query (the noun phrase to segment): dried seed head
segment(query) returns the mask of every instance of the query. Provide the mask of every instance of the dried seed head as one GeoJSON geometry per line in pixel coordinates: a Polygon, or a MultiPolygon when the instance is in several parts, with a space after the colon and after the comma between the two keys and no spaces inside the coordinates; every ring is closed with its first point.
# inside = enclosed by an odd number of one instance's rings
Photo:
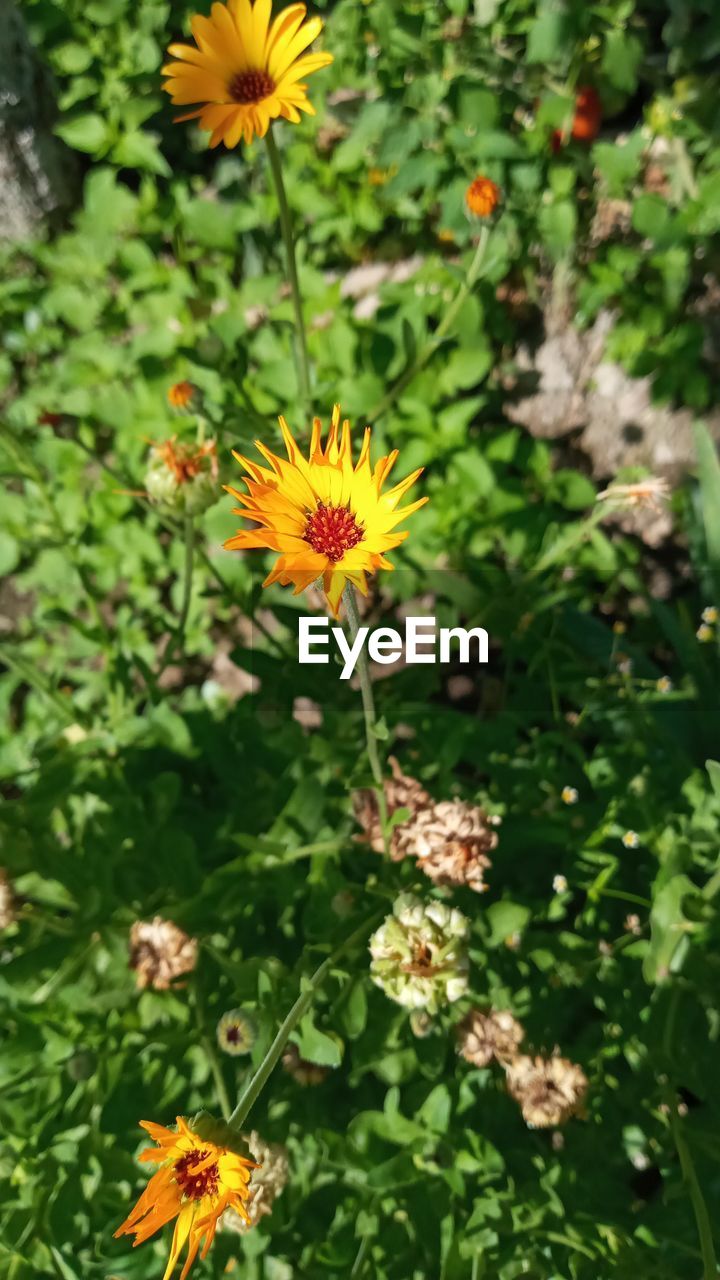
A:
{"type": "Polygon", "coordinates": [[[530,1127],[548,1127],[561,1124],[581,1110],[588,1089],[588,1081],[581,1068],[567,1059],[554,1055],[548,1059],[522,1055],[515,1058],[506,1069],[507,1088],[510,1094],[521,1106],[523,1118],[530,1127]]]}
{"type": "Polygon", "coordinates": [[[270,1214],[275,1200],[283,1191],[288,1181],[289,1171],[287,1148],[280,1144],[268,1143],[255,1131],[241,1135],[258,1167],[253,1170],[250,1181],[250,1198],[246,1206],[249,1216],[248,1222],[232,1209],[227,1209],[221,1219],[221,1228],[242,1234],[259,1224],[261,1218],[270,1214]]]}
{"type": "Polygon", "coordinates": [[[487,854],[497,846],[498,835],[484,810],[461,800],[439,802],[419,811],[411,821],[405,824],[401,837],[401,847],[417,859],[422,870],[435,884],[455,886],[465,885],[477,892],[483,892],[486,888],[483,877],[485,871],[491,864],[487,854]]]}
{"type": "Polygon", "coordinates": [[[151,986],[157,990],[166,990],[176,978],[194,970],[197,960],[197,942],[174,924],[157,916],[150,922],[136,921],[130,930],[130,967],[136,971],[136,982],[139,990],[151,986]]]}
{"type": "Polygon", "coordinates": [[[371,978],[389,998],[410,1009],[426,1009],[431,1016],[442,1006],[458,999],[466,993],[468,965],[466,939],[469,927],[467,919],[457,910],[437,901],[426,904],[413,894],[405,893],[396,898],[393,910],[371,937],[369,946],[372,958],[370,969],[371,978]]]}
{"type": "MultiPolygon", "coordinates": [[[[389,818],[399,809],[409,809],[410,818],[421,809],[432,804],[430,795],[417,780],[403,773],[396,758],[390,756],[391,776],[383,781],[389,818]]],[[[363,836],[357,839],[364,839],[376,853],[384,853],[384,848],[376,795],[370,789],[354,792],[353,803],[356,819],[363,831],[363,836]]],[[[409,851],[403,846],[402,834],[407,822],[393,828],[390,845],[390,855],[393,861],[398,861],[407,856],[409,851]]]]}
{"type": "Polygon", "coordinates": [[[524,1029],[510,1012],[492,1010],[485,1012],[478,1009],[472,1009],[455,1028],[459,1054],[467,1061],[478,1067],[485,1067],[494,1059],[501,1063],[511,1061],[516,1057],[518,1048],[524,1037],[524,1029]]]}

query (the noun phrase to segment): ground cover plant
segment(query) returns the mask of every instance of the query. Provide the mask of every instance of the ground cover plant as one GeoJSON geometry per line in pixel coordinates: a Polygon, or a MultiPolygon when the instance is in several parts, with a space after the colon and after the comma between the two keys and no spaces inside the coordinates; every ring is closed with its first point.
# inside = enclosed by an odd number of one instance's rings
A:
{"type": "Polygon", "coordinates": [[[0,737],[0,1273],[14,1280],[236,1275],[246,1280],[710,1279],[717,1276],[720,1119],[715,1082],[718,1045],[720,465],[716,455],[718,142],[714,87],[720,20],[711,3],[439,3],[339,0],[310,12],[241,1],[201,9],[149,0],[26,0],[19,10],[34,50],[53,75],[56,135],[77,178],[77,206],[20,243],[1,243],[0,737]],[[360,656],[354,680],[340,680],[342,662],[298,663],[298,620],[310,614],[357,632],[431,615],[439,626],[487,629],[490,660],[391,666],[360,656]],[[592,378],[645,398],[635,417],[600,423],[613,448],[597,451],[592,378]]]}

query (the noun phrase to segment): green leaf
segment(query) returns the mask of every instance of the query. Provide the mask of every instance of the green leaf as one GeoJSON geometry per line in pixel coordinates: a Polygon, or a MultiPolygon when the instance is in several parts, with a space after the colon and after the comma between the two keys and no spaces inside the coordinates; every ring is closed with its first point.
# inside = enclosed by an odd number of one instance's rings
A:
{"type": "Polygon", "coordinates": [[[637,37],[622,30],[610,31],[606,39],[602,65],[603,72],[614,87],[629,94],[634,93],[637,87],[638,69],[643,59],[643,46],[637,37]]]}
{"type": "Polygon", "coordinates": [[[694,426],[694,435],[698,464],[698,475],[702,516],[709,569],[713,579],[716,597],[720,600],[720,464],[715,443],[704,423],[698,421],[694,426]]]}
{"type": "Polygon", "coordinates": [[[546,10],[531,25],[528,37],[526,59],[528,63],[551,64],[556,62],[564,56],[567,36],[567,17],[561,10],[546,10]]]}
{"type": "Polygon", "coordinates": [[[337,1037],[329,1035],[317,1028],[314,1024],[314,1016],[311,1010],[301,1021],[297,1032],[292,1038],[296,1044],[302,1058],[319,1065],[335,1068],[339,1066],[342,1060],[342,1043],[337,1037]]]}
{"type": "Polygon", "coordinates": [[[530,916],[530,909],[524,905],[507,900],[503,900],[490,905],[486,912],[486,917],[490,930],[487,944],[492,947],[500,946],[515,934],[521,934],[530,916]]]}
{"type": "Polygon", "coordinates": [[[95,155],[99,155],[106,149],[109,133],[107,122],[102,116],[92,113],[86,113],[57,126],[56,133],[72,148],[95,155]]]}

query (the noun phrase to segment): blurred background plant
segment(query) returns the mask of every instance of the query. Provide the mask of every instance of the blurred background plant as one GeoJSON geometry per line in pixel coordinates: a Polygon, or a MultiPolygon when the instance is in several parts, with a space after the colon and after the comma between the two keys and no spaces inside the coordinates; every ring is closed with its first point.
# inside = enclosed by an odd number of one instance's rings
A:
{"type": "Polygon", "coordinates": [[[468,994],[433,1018],[396,1006],[370,982],[370,962],[338,963],[252,1118],[264,1142],[286,1147],[290,1180],[251,1233],[222,1232],[204,1270],[254,1280],[438,1280],[712,1276],[705,1208],[720,1194],[720,1116],[714,1083],[718,1033],[718,605],[720,601],[720,477],[716,457],[718,154],[715,78],[720,20],[713,4],[620,3],[339,3],[320,7],[334,61],[312,87],[318,117],[277,134],[296,228],[317,410],[326,420],[336,399],[359,427],[430,344],[466,272],[477,230],[463,209],[467,184],[481,172],[503,191],[480,277],[442,342],[376,425],[377,446],[400,447],[404,471],[423,465],[430,502],[367,606],[371,620],[409,611],[486,626],[493,644],[489,668],[397,668],[375,691],[384,732],[412,786],[395,806],[398,833],[419,788],[423,807],[456,798],[502,819],[483,891],[434,889],[410,857],[393,863],[372,851],[353,818],[345,783],[368,789],[357,692],[294,659],[295,618],[308,606],[276,588],[260,597],[261,566],[219,549],[236,526],[227,498],[205,505],[217,451],[218,483],[232,481],[230,450],[273,441],[277,412],[302,430],[276,203],[259,147],[216,153],[160,99],[159,72],[167,44],[187,32],[190,7],[145,0],[25,0],[20,12],[36,52],[53,74],[58,136],[74,155],[83,195],[68,218],[0,249],[0,457],[5,485],[0,519],[2,706],[0,841],[0,991],[5,1009],[0,1060],[0,1270],[17,1280],[161,1274],[162,1245],[133,1252],[111,1238],[140,1182],[133,1154],[138,1118],[165,1120],[235,1095],[260,1061],[315,954],[402,891],[446,897],[469,920],[468,994]],[[512,1012],[526,1030],[521,1063],[542,1060],[508,1091],[503,1070],[458,1058],[452,1027],[476,1007],[512,1012]],[[588,1096],[564,1126],[528,1128],[522,1115],[549,1114],[542,1088],[559,1062],[585,1075],[588,1096]],[[592,507],[611,480],[637,481],[650,469],[674,488],[671,504],[592,507]],[[239,1008],[252,1026],[247,1054],[223,1053],[216,1027],[239,1008]],[[187,382],[194,391],[184,406],[169,391],[187,382]],[[151,486],[168,457],[167,489],[151,486]]]}

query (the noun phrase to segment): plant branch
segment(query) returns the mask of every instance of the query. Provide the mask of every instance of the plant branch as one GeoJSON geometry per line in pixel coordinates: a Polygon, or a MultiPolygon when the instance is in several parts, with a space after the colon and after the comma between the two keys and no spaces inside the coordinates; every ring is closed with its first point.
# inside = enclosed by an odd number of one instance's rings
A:
{"type": "Polygon", "coordinates": [[[295,354],[300,394],[305,411],[310,410],[310,391],[311,383],[309,358],[293,236],[291,216],[283,179],[280,154],[275,141],[273,127],[268,129],[265,139],[279,206],[281,230],[285,248],[288,280],[291,290],[295,319],[295,331],[296,335],[295,354]]]}
{"type": "Polygon", "coordinates": [[[341,956],[359,940],[365,938],[376,921],[381,917],[376,913],[360,926],[326,958],[311,977],[285,1018],[263,1060],[240,1097],[228,1120],[230,1126],[238,1128],[243,1124],[278,1062],[293,1031],[310,1006],[317,991],[341,956]]]}

